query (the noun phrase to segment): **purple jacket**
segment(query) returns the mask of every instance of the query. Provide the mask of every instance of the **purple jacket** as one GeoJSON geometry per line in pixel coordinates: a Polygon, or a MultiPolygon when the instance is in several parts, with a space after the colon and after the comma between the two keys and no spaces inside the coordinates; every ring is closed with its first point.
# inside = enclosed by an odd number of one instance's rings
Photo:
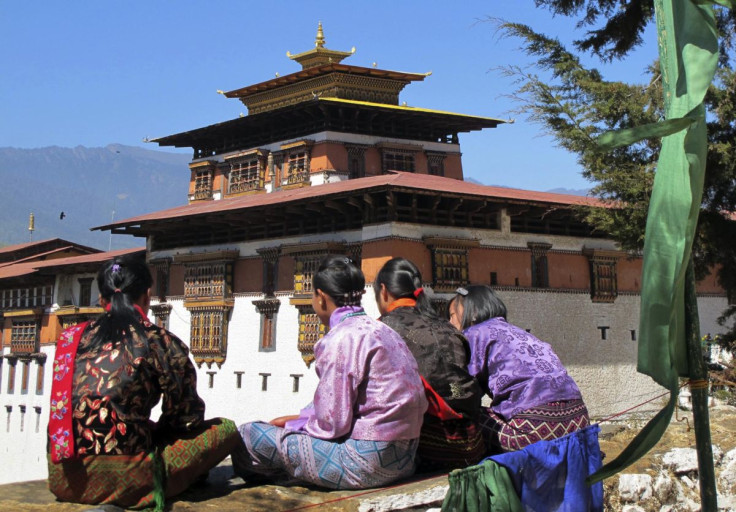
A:
{"type": "Polygon", "coordinates": [[[471,360],[468,368],[470,373],[475,376],[492,399],[491,408],[494,412],[509,420],[519,413],[533,407],[555,401],[582,399],[581,394],[575,382],[567,373],[563,365],[549,344],[538,339],[524,330],[509,323],[500,316],[470,327],[464,331],[471,347],[471,360]]]}
{"type": "Polygon", "coordinates": [[[328,440],[348,438],[360,440],[389,441],[418,439],[427,403],[415,359],[400,336],[386,325],[365,315],[360,307],[341,307],[330,316],[330,331],[316,343],[314,350],[316,371],[320,380],[314,395],[314,410],[306,413],[310,415],[303,430],[313,437],[328,440]]]}

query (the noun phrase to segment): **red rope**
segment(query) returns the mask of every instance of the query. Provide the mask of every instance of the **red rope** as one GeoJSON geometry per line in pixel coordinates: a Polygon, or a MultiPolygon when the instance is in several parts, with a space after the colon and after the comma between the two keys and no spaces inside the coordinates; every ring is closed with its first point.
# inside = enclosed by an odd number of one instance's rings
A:
{"type": "MultiPolygon", "coordinates": [[[[433,479],[439,476],[447,476],[447,474],[436,475],[423,479],[395,485],[387,487],[383,487],[369,490],[351,495],[338,498],[318,503],[309,504],[286,510],[285,512],[294,512],[304,510],[359,497],[375,493],[381,491],[395,489],[400,487],[433,479]]],[[[598,423],[602,423],[623,415],[671,393],[668,391],[650,399],[599,421],[598,423]]],[[[680,389],[690,384],[689,380],[681,385],[680,389]]]]}
{"type": "MultiPolygon", "coordinates": [[[[671,393],[668,391],[664,393],[632,407],[608,417],[600,420],[598,423],[602,423],[623,415],[646,404],[663,397],[671,393]]],[[[681,389],[691,383],[689,379],[688,381],[681,385],[680,388],[681,389]]]]}

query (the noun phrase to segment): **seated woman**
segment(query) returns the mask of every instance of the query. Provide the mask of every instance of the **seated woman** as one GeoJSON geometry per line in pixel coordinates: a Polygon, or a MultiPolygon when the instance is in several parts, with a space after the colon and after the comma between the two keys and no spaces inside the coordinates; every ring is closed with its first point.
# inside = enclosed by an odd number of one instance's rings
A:
{"type": "Polygon", "coordinates": [[[246,481],[258,480],[258,475],[271,476],[288,475],[301,481],[333,489],[354,489],[381,486],[414,473],[415,457],[422,420],[427,404],[415,360],[398,334],[385,325],[367,316],[360,305],[365,283],[361,270],[345,256],[327,256],[313,277],[313,309],[329,332],[314,345],[316,371],[319,379],[312,406],[305,409],[301,421],[293,421],[296,417],[277,418],[270,423],[254,422],[241,425],[240,430],[244,444],[232,454],[234,471],[246,481]]]}
{"type": "Polygon", "coordinates": [[[476,376],[492,400],[490,408],[482,408],[480,422],[488,448],[497,452],[518,450],[538,441],[558,438],[589,425],[588,413],[577,385],[569,375],[549,344],[541,341],[526,331],[506,321],[506,306],[490,287],[483,285],[475,285],[459,289],[449,305],[450,321],[457,329],[462,329],[470,344],[471,352],[470,373],[476,376]]]}
{"type": "Polygon", "coordinates": [[[475,378],[469,374],[467,367],[470,359],[470,350],[467,341],[462,334],[446,321],[438,318],[431,303],[423,291],[421,273],[412,262],[403,258],[394,258],[386,263],[379,272],[373,285],[381,321],[400,334],[416,359],[420,374],[424,379],[430,407],[425,415],[417,453],[420,471],[447,470],[469,466],[476,463],[485,456],[485,448],[477,420],[483,392],[475,378]]]}
{"type": "Polygon", "coordinates": [[[196,389],[196,374],[185,345],[173,334],[152,324],[145,315],[150,303],[151,274],[143,259],[129,256],[106,262],[97,275],[100,303],[107,311],[94,321],[77,325],[65,330],[58,341],[54,363],[49,428],[49,487],[59,500],[90,504],[110,504],[130,508],[155,507],[162,510],[165,496],[172,496],[185,490],[190,484],[204,476],[238,444],[239,438],[235,424],[228,420],[203,421],[205,406],[196,389]],[[162,413],[157,423],[150,420],[151,410],[163,396],[162,413]]]}

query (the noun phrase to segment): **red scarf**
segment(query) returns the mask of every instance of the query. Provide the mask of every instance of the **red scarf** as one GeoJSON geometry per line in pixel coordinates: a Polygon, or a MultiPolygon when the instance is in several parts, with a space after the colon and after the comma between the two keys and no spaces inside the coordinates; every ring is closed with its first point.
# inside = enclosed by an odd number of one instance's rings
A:
{"type": "Polygon", "coordinates": [[[52,463],[56,464],[75,457],[74,438],[72,427],[72,412],[71,399],[75,361],[78,345],[83,333],[89,322],[85,322],[65,330],[58,341],[54,360],[48,432],[52,463]]]}

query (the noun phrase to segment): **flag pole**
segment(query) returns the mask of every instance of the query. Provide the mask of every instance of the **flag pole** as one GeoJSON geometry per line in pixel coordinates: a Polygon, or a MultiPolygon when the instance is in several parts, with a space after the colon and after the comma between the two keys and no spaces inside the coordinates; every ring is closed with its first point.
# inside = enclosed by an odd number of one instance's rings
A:
{"type": "Polygon", "coordinates": [[[700,337],[699,319],[692,256],[687,267],[685,282],[685,316],[688,351],[688,365],[689,375],[692,382],[691,389],[696,446],[699,474],[699,480],[701,500],[701,511],[706,512],[717,512],[717,495],[710,430],[708,403],[708,371],[703,358],[700,337]]]}

